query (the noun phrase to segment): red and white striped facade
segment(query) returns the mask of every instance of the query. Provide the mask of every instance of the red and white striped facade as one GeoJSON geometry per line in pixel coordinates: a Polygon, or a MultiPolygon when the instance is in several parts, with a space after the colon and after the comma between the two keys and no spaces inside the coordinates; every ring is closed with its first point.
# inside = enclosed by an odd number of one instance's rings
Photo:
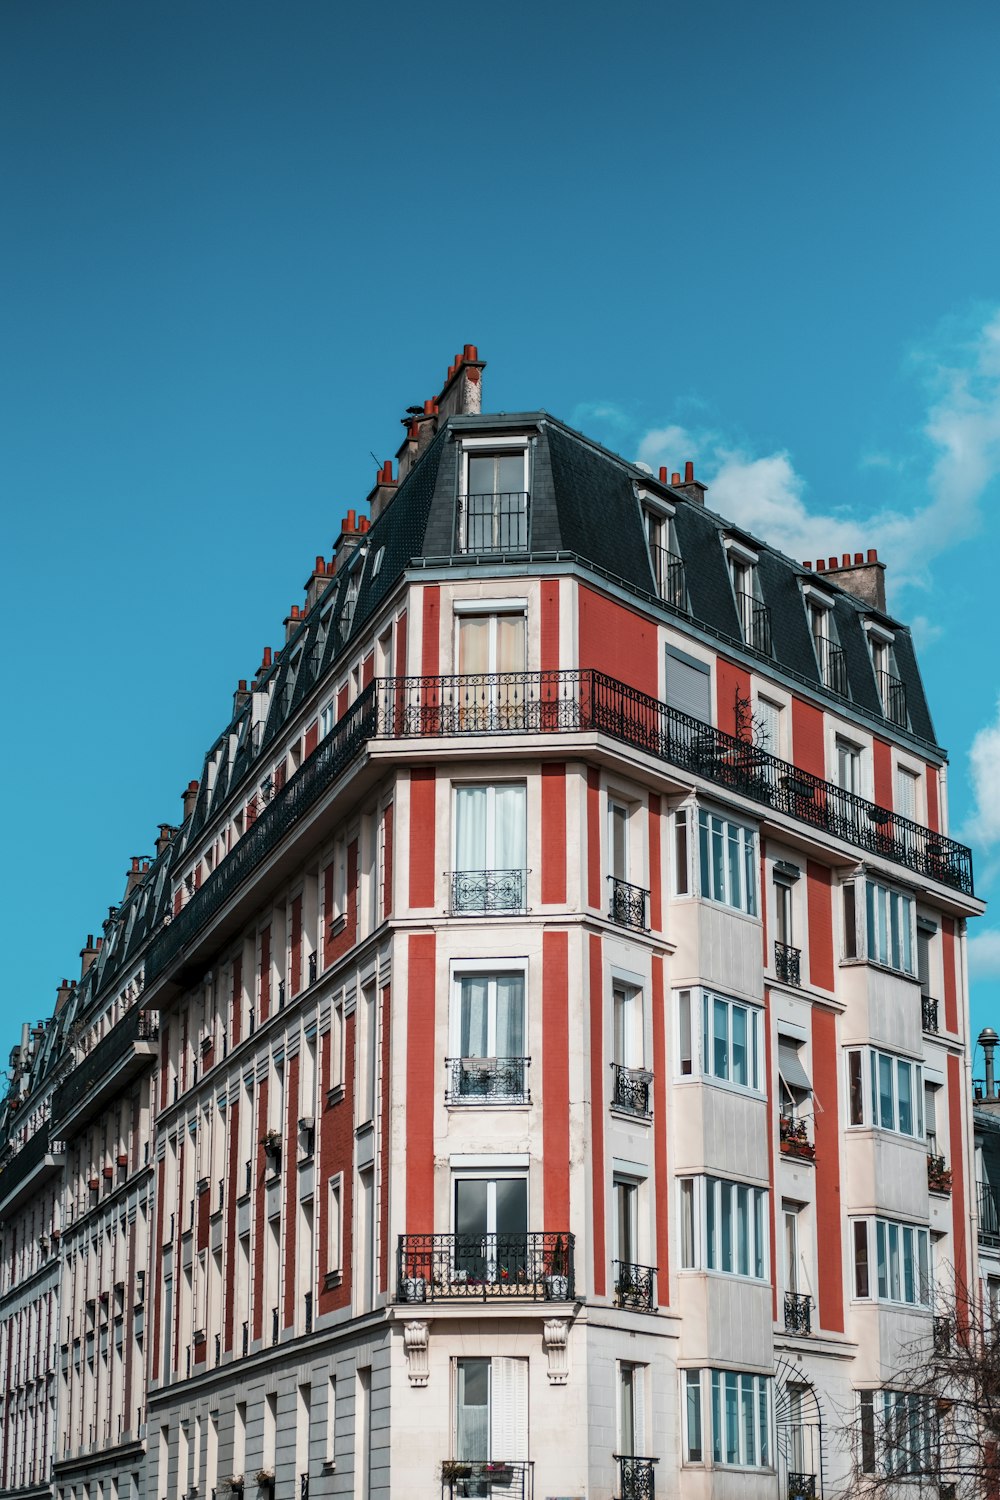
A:
{"type": "Polygon", "coordinates": [[[158,1040],[131,1043],[127,1076],[81,1124],[44,1188],[4,1219],[0,1355],[6,1375],[3,1491],[178,1500],[221,1494],[228,1483],[316,1497],[461,1494],[621,1497],[656,1491],[690,1497],[787,1495],[790,1473],[834,1496],[850,1471],[838,1424],[863,1391],[884,1386],[897,1351],[931,1329],[931,1306],[914,1281],[927,1269],[941,1288],[976,1277],[964,919],[982,908],[968,892],[850,840],[795,804],[768,805],[713,751],[676,759],[641,728],[651,702],[667,702],[670,652],[704,674],[713,726],[738,743],[767,700],[773,753],[808,777],[838,784],[839,740],[857,748],[860,795],[945,837],[947,797],[944,758],[715,638],[572,559],[408,568],[326,672],[294,703],[254,770],[171,859],[168,909],[178,924],[256,825],[369,702],[377,724],[316,799],[279,828],[263,855],[132,998],[158,1020],[158,1040]],[[540,695],[529,713],[496,664],[497,634],[513,622],[524,688],[540,695]],[[624,687],[619,728],[585,710],[597,673],[624,687]],[[463,697],[461,628],[477,620],[488,667],[463,697]],[[886,962],[847,930],[881,910],[886,962]],[[926,1138],[934,1110],[934,1147],[951,1172],[950,1190],[930,1190],[926,1138]],[[59,1221],[59,1259],[37,1251],[38,1226],[59,1221]],[[930,1030],[924,995],[940,1001],[930,1030]]]}

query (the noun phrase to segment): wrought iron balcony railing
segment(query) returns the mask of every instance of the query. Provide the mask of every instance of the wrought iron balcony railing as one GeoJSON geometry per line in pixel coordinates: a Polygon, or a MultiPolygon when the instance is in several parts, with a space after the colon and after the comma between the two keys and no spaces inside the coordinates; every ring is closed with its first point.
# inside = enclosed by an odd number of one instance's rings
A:
{"type": "Polygon", "coordinates": [[[456,915],[496,913],[519,913],[524,911],[527,876],[528,871],[521,869],[455,870],[451,877],[451,912],[456,915]]]}
{"type": "Polygon", "coordinates": [[[938,1000],[928,995],[921,995],[922,1018],[922,1030],[927,1033],[937,1033],[939,1029],[938,1012],[938,1000]]]}
{"type": "Polygon", "coordinates": [[[814,641],[821,679],[825,687],[843,697],[847,696],[847,677],[845,657],[842,649],[829,637],[822,635],[816,635],[814,641]]]}
{"type": "Polygon", "coordinates": [[[615,1268],[614,1287],[615,1306],[643,1311],[653,1311],[655,1307],[655,1282],[656,1268],[635,1263],[615,1260],[613,1264],[615,1268]]]}
{"type": "Polygon", "coordinates": [[[41,1181],[60,1171],[65,1157],[65,1140],[50,1138],[50,1126],[46,1121],[40,1127],[0,1170],[0,1203],[6,1213],[24,1198],[34,1192],[41,1181]]]}
{"type": "Polygon", "coordinates": [[[772,651],[770,613],[769,608],[751,594],[741,592],[736,595],[739,617],[744,640],[747,645],[763,654],[770,655],[772,651]]]}
{"type": "Polygon", "coordinates": [[[647,915],[649,892],[645,889],[614,876],[608,876],[610,891],[609,918],[617,924],[639,931],[648,931],[648,919],[647,915]]]}
{"type": "Polygon", "coordinates": [[[522,554],[529,550],[530,497],[526,491],[463,495],[458,497],[456,517],[456,553],[522,554]]]}
{"type": "Polygon", "coordinates": [[[801,983],[800,971],[801,967],[801,949],[774,940],[774,962],[775,972],[779,981],[793,987],[799,987],[801,983]]]}
{"type": "Polygon", "coordinates": [[[652,544],[650,548],[658,593],[661,599],[682,611],[687,609],[684,563],[678,555],[663,547],[652,544]]]}
{"type": "Polygon", "coordinates": [[[612,1063],[613,1077],[612,1107],[633,1114],[645,1117],[650,1116],[650,1091],[652,1076],[648,1070],[631,1068],[619,1063],[612,1063]]]}
{"type": "Polygon", "coordinates": [[[158,1036],[158,1022],[156,1017],[134,1007],[83,1057],[67,1078],[53,1093],[52,1118],[61,1121],[71,1114],[80,1114],[82,1108],[86,1115],[96,1112],[109,1093],[122,1087],[137,1072],[151,1065],[156,1050],[151,1045],[158,1036]]]}
{"type": "Polygon", "coordinates": [[[530,1103],[530,1098],[525,1075],[531,1058],[521,1057],[511,1058],[501,1057],[479,1058],[446,1058],[449,1080],[445,1098],[448,1104],[513,1103],[530,1103]]]}
{"type": "Polygon", "coordinates": [[[654,1466],[657,1461],[653,1458],[615,1454],[614,1457],[619,1469],[619,1485],[618,1494],[619,1500],[654,1500],[655,1492],[655,1475],[654,1466]]]}
{"type": "Polygon", "coordinates": [[[817,1492],[816,1487],[816,1476],[812,1474],[798,1473],[789,1471],[787,1478],[787,1494],[788,1500],[815,1500],[817,1492]]]}
{"type": "Polygon", "coordinates": [[[728,735],[600,672],[585,669],[378,679],[367,686],[344,715],[182,909],[155,937],[145,960],[146,985],[170,969],[193,941],[372,738],[448,737],[483,733],[475,708],[484,699],[497,707],[490,731],[499,734],[600,733],[641,750],[677,767],[935,881],[973,895],[972,856],[968,847],[838,787],[735,736],[728,735]]]}
{"type": "Polygon", "coordinates": [[[571,1233],[552,1231],[519,1233],[400,1235],[397,1252],[397,1302],[412,1303],[517,1298],[566,1302],[575,1296],[574,1264],[575,1242],[571,1233]]]}
{"type": "Polygon", "coordinates": [[[505,1500],[533,1500],[533,1463],[529,1461],[494,1458],[477,1460],[447,1459],[441,1461],[442,1495],[457,1500],[461,1497],[501,1497],[505,1500]]]}
{"type": "Polygon", "coordinates": [[[908,727],[907,701],[905,684],[895,675],[885,671],[877,671],[878,688],[884,712],[885,718],[895,725],[904,728],[908,727]]]}
{"type": "Polygon", "coordinates": [[[812,1296],[786,1290],[784,1297],[784,1325],[787,1332],[798,1334],[811,1334],[811,1324],[812,1296]]]}

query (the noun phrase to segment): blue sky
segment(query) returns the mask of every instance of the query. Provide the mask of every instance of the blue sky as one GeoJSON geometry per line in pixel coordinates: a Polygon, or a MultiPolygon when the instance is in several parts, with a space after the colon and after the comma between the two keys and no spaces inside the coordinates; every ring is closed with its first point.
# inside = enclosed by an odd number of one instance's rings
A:
{"type": "MultiPolygon", "coordinates": [[[[78,973],[78,949],[122,894],[129,856],[151,851],[158,821],[179,821],[181,793],[266,644],[277,646],[314,554],[328,551],[344,511],[367,495],[378,459],[396,451],[403,408],[433,393],[463,342],[480,345],[490,409],[548,408],[630,456],[673,466],[694,457],[714,504],[804,558],[879,546],[895,610],[916,625],[939,735],[951,753],[952,824],[974,843],[980,892],[1000,897],[1000,722],[996,587],[1000,519],[1000,200],[995,190],[1000,12],[993,4],[656,3],[355,8],[310,0],[6,0],[0,11],[0,494],[7,519],[2,596],[7,688],[3,1031],[49,1013],[60,976],[78,973]]],[[[986,915],[974,945],[973,1024],[1000,1023],[1000,916],[986,915]]]]}

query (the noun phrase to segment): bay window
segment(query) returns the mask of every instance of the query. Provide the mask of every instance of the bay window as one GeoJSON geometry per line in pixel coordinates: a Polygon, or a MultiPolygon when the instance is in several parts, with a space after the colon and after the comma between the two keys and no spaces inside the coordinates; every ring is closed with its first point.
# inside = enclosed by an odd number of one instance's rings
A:
{"type": "Polygon", "coordinates": [[[922,1069],[919,1064],[873,1048],[861,1048],[848,1051],[848,1118],[851,1125],[867,1125],[920,1140],[924,1138],[924,1095],[922,1069]]]}
{"type": "Polygon", "coordinates": [[[870,878],[860,881],[852,881],[844,885],[844,957],[849,958],[862,958],[907,975],[915,975],[914,904],[912,897],[870,878]]]}
{"type": "Polygon", "coordinates": [[[759,1006],[716,994],[706,990],[686,989],[678,992],[678,1050],[681,1076],[698,1076],[727,1083],[739,1088],[760,1092],[764,1089],[763,1033],[763,1012],[759,1006]]]}
{"type": "Polygon", "coordinates": [[[699,1463],[705,1460],[702,1411],[706,1383],[708,1392],[709,1426],[708,1451],[712,1465],[765,1469],[772,1467],[771,1415],[773,1380],[769,1377],[741,1371],[709,1369],[684,1371],[684,1456],[687,1463],[699,1463]]]}
{"type": "Polygon", "coordinates": [[[889,1475],[918,1475],[933,1473],[936,1447],[936,1419],[933,1404],[926,1395],[882,1389],[862,1391],[860,1397],[861,1472],[889,1475]]]}
{"type": "Polygon", "coordinates": [[[702,897],[753,915],[757,915],[757,885],[756,836],[752,829],[702,808],[698,812],[700,873],[700,890],[702,897]]]}
{"type": "Polygon", "coordinates": [[[683,1269],[705,1270],[759,1280],[765,1279],[768,1273],[767,1193],[765,1189],[726,1179],[696,1176],[680,1180],[681,1265],[683,1269]]]}
{"type": "Polygon", "coordinates": [[[928,1228],[881,1218],[854,1220],[853,1237],[855,1269],[855,1296],[859,1298],[875,1297],[879,1300],[926,1308],[930,1306],[932,1298],[930,1240],[928,1228]]]}

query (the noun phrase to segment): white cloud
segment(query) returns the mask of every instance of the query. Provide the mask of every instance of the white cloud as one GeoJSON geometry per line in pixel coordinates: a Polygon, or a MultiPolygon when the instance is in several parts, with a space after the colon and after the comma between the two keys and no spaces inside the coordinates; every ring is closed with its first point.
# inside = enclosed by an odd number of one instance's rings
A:
{"type": "Polygon", "coordinates": [[[1000,976],[1000,930],[987,929],[973,935],[968,941],[968,958],[971,979],[980,981],[1000,976]]]}
{"type": "MultiPolygon", "coordinates": [[[[873,546],[891,566],[890,582],[894,593],[907,586],[928,587],[930,563],[944,550],[975,535],[981,523],[980,503],[987,487],[1000,473],[1000,310],[992,310],[969,339],[957,340],[951,332],[913,357],[927,392],[928,406],[923,428],[926,451],[922,465],[883,454],[869,454],[863,461],[909,475],[914,500],[905,510],[886,507],[867,515],[850,507],[817,509],[810,505],[808,486],[786,450],[760,455],[716,430],[672,424],[647,431],[639,441],[639,458],[676,469],[679,457],[696,459],[699,475],[711,485],[711,507],[764,538],[801,562],[873,546]]],[[[931,635],[937,628],[924,622],[931,635]]]]}
{"type": "Polygon", "coordinates": [[[918,651],[921,651],[941,637],[943,633],[943,627],[929,619],[926,615],[921,614],[911,617],[910,622],[911,633],[918,651]]]}
{"type": "Polygon", "coordinates": [[[995,719],[976,733],[969,751],[969,773],[974,799],[974,809],[968,820],[965,831],[967,837],[974,837],[979,844],[991,845],[1000,841],[1000,699],[998,699],[995,719]]]}

